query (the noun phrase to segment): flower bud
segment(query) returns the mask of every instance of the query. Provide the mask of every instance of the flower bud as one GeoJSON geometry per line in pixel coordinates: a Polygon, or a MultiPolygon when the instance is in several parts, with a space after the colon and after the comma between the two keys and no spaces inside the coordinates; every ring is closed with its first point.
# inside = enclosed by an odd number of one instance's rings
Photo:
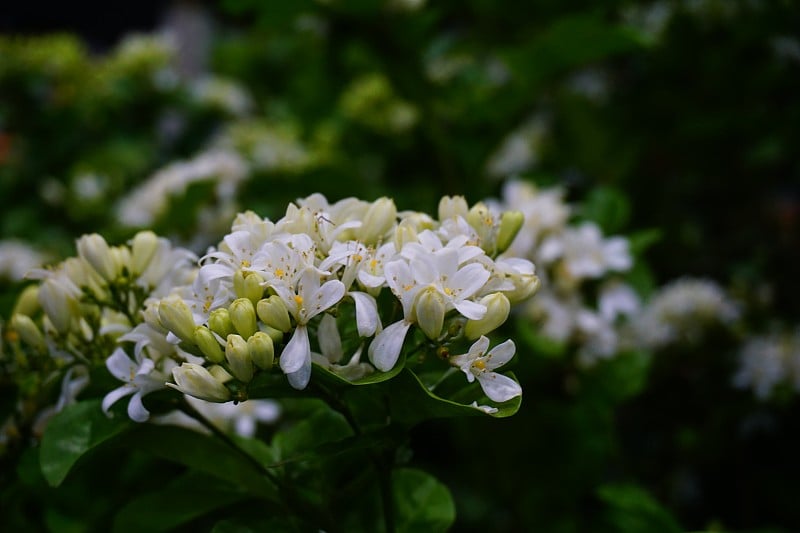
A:
{"type": "Polygon", "coordinates": [[[228,382],[234,379],[234,378],[223,366],[219,365],[213,365],[208,368],[209,373],[218,381],[223,384],[228,382]]]}
{"type": "Polygon", "coordinates": [[[184,393],[203,400],[211,402],[217,402],[221,403],[230,400],[231,394],[225,385],[217,379],[203,366],[191,363],[182,363],[180,367],[176,367],[171,371],[176,384],[167,383],[167,385],[184,393]]]}
{"type": "Polygon", "coordinates": [[[412,242],[418,242],[418,233],[412,222],[408,219],[403,219],[395,230],[394,242],[396,250],[400,251],[405,244],[412,242]]]}
{"type": "Polygon", "coordinates": [[[114,266],[116,274],[124,273],[130,275],[131,256],[129,248],[125,246],[115,246],[110,248],[110,253],[115,266],[114,266]]]}
{"type": "Polygon", "coordinates": [[[524,274],[512,276],[510,278],[515,287],[512,291],[506,291],[505,293],[511,304],[515,304],[533,295],[540,288],[540,279],[534,274],[524,274]]]}
{"type": "Polygon", "coordinates": [[[445,304],[444,299],[437,289],[430,287],[420,292],[416,299],[415,305],[417,321],[418,324],[428,338],[433,339],[438,338],[442,330],[445,312],[445,304]]]}
{"type": "Polygon", "coordinates": [[[41,331],[29,316],[22,314],[14,314],[11,321],[11,326],[17,333],[23,342],[40,351],[46,351],[46,345],[44,337],[41,331]]]}
{"type": "Polygon", "coordinates": [[[250,355],[247,343],[240,335],[232,334],[227,337],[225,353],[226,358],[231,371],[236,378],[244,382],[248,382],[252,379],[254,370],[253,367],[253,361],[250,355]]]}
{"type": "Polygon", "coordinates": [[[77,309],[77,302],[64,286],[54,279],[47,279],[41,285],[38,292],[38,300],[56,331],[60,333],[64,333],[68,331],[71,325],[72,319],[77,309]]]}
{"type": "Polygon", "coordinates": [[[226,358],[219,343],[213,333],[207,328],[203,326],[197,326],[194,335],[194,341],[206,358],[210,361],[216,363],[221,363],[226,358]]]}
{"type": "Polygon", "coordinates": [[[386,197],[382,197],[371,204],[367,210],[362,220],[362,224],[359,230],[360,240],[366,244],[375,244],[381,241],[386,233],[390,231],[396,222],[397,214],[397,210],[394,201],[386,197]]]}
{"type": "Polygon", "coordinates": [[[229,308],[229,316],[234,328],[245,340],[258,331],[256,317],[255,309],[252,302],[246,298],[238,298],[232,302],[229,308]]]}
{"type": "Polygon", "coordinates": [[[253,272],[249,272],[245,274],[244,281],[243,292],[242,297],[249,299],[254,306],[261,299],[264,293],[264,288],[262,284],[264,281],[263,277],[257,273],[253,272]]]}
{"type": "Polygon", "coordinates": [[[284,338],[284,332],[281,331],[266,325],[262,325],[261,330],[269,336],[272,340],[274,344],[282,343],[284,338]]]}
{"type": "Polygon", "coordinates": [[[486,205],[481,202],[477,202],[469,211],[467,215],[467,220],[471,227],[475,230],[479,237],[481,242],[481,248],[488,252],[492,252],[495,245],[494,231],[495,223],[494,217],[486,205]]]}
{"type": "Polygon", "coordinates": [[[499,254],[507,250],[522,227],[524,220],[524,216],[522,212],[518,211],[506,211],[502,213],[496,244],[496,252],[499,254]]]}
{"type": "Polygon", "coordinates": [[[209,329],[224,339],[226,339],[228,335],[235,333],[228,309],[223,308],[219,308],[212,311],[209,316],[208,323],[209,329]]]}
{"type": "Polygon", "coordinates": [[[277,295],[273,295],[268,298],[260,300],[257,304],[257,310],[258,316],[265,325],[283,332],[287,332],[291,330],[291,324],[289,314],[285,304],[281,298],[277,295]]]}
{"type": "Polygon", "coordinates": [[[272,339],[268,334],[258,331],[247,340],[247,346],[252,360],[258,368],[267,370],[272,368],[274,360],[274,347],[272,339]]]}
{"type": "Polygon", "coordinates": [[[95,232],[94,234],[82,236],[77,242],[77,249],[80,257],[87,261],[96,272],[106,281],[113,281],[117,275],[117,266],[111,254],[111,250],[104,238],[95,232]]]}
{"type": "Polygon", "coordinates": [[[483,318],[476,320],[468,320],[465,327],[465,334],[468,339],[472,340],[476,339],[493,331],[507,320],[510,310],[510,303],[507,297],[503,293],[495,292],[480,299],[479,303],[487,308],[487,311],[483,318]]]}
{"type": "Polygon", "coordinates": [[[135,277],[141,274],[146,270],[156,253],[159,247],[158,237],[151,231],[140,231],[134,237],[131,244],[132,251],[131,264],[132,273],[135,277]]]}
{"type": "Polygon", "coordinates": [[[194,341],[195,323],[191,312],[188,306],[180,297],[174,296],[170,296],[160,301],[158,308],[159,318],[162,326],[170,331],[180,339],[188,344],[193,345],[194,341]]]}
{"type": "Polygon", "coordinates": [[[12,315],[19,314],[25,315],[30,317],[34,315],[41,307],[38,300],[39,286],[37,285],[28,285],[22,292],[18,298],[12,313],[12,315]]]}
{"type": "Polygon", "coordinates": [[[458,216],[466,218],[468,210],[468,204],[463,196],[445,196],[440,199],[438,210],[438,217],[440,222],[458,216]]]}

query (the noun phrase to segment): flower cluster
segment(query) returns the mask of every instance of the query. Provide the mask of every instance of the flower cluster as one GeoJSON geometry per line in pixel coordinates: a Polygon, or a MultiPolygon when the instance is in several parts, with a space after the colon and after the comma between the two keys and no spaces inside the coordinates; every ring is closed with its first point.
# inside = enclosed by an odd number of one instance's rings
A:
{"type": "MultiPolygon", "coordinates": [[[[495,216],[481,202],[470,208],[462,196],[442,198],[437,219],[419,212],[400,212],[388,197],[369,202],[348,198],[332,204],[319,193],[289,205],[284,217],[274,222],[249,212],[238,214],[228,235],[201,259],[146,230],[137,234],[126,246],[111,246],[98,234],[83,236],[77,243],[78,255],[53,267],[34,271],[31,277],[41,280],[23,293],[12,320],[12,328],[33,353],[45,354],[54,371],[66,369],[59,406],[69,404],[88,383],[91,366],[103,365],[122,385],[104,395],[103,410],[128,397],[128,417],[140,422],[151,418],[143,396],[169,387],[209,403],[248,400],[248,386],[261,375],[285,375],[291,388],[304,390],[311,380],[313,364],[349,382],[376,372],[389,373],[402,368],[406,357],[420,348],[419,341],[435,354],[443,377],[461,369],[470,383],[476,380],[490,401],[502,403],[522,394],[516,380],[495,371],[513,357],[516,348],[510,339],[490,349],[487,335],[507,320],[511,305],[530,296],[540,286],[531,261],[499,254],[507,249],[523,223],[521,213],[509,211],[495,216]],[[451,349],[463,345],[462,338],[475,342],[464,355],[451,354],[451,349]],[[418,337],[414,348],[408,338],[418,337]]],[[[474,405],[485,412],[496,412],[496,407],[474,405]]]]}
{"type": "Polygon", "coordinates": [[[128,408],[132,419],[143,420],[149,415],[141,403],[142,394],[162,387],[169,373],[174,347],[165,342],[158,342],[158,335],[142,323],[142,310],[151,300],[163,297],[175,286],[185,283],[192,277],[196,257],[186,250],[175,248],[166,240],[148,231],[137,233],[127,246],[110,246],[99,234],[86,235],[77,241],[78,256],[70,258],[51,268],[32,270],[28,277],[40,280],[39,284],[29,286],[21,295],[11,319],[12,330],[36,357],[24,359],[41,361],[44,373],[62,372],[64,376],[56,411],[71,402],[89,382],[89,372],[92,367],[105,362],[112,374],[127,383],[107,396],[106,408],[117,398],[133,394],[135,399],[128,408]],[[135,359],[131,360],[121,346],[128,342],[135,343],[135,359]]]}
{"type": "Polygon", "coordinates": [[[633,327],[637,339],[640,344],[651,349],[660,348],[676,342],[686,342],[690,343],[698,341],[706,330],[716,325],[729,325],[739,317],[740,311],[738,307],[718,284],[710,280],[690,278],[682,278],[666,284],[653,296],[634,322],[633,327]]]}
{"type": "Polygon", "coordinates": [[[351,381],[377,370],[386,373],[398,365],[409,330],[418,330],[432,343],[443,346],[455,338],[479,339],[467,355],[444,357],[467,374],[470,381],[476,377],[489,398],[500,403],[522,393],[517,383],[491,370],[511,359],[513,343],[506,343],[493,360],[486,335],[507,319],[511,304],[530,296],[539,285],[532,262],[512,257],[497,259],[497,253],[507,247],[523,222],[519,213],[508,212],[496,218],[480,203],[470,209],[462,197],[445,197],[440,203],[438,220],[419,212],[398,212],[392,200],[383,198],[371,203],[349,198],[331,204],[318,193],[289,206],[284,217],[274,222],[249,212],[240,214],[218,247],[204,256],[193,283],[173,289],[172,294],[148,307],[145,328],[169,333],[157,340],[202,357],[202,362],[187,361],[172,369],[173,388],[205,400],[221,402],[247,399],[247,386],[258,374],[279,368],[293,388],[304,389],[311,379],[312,362],[351,381]]]}
{"type": "Polygon", "coordinates": [[[558,188],[540,190],[528,182],[510,181],[504,186],[502,201],[496,205],[496,209],[514,209],[524,214],[524,225],[506,253],[530,259],[539,267],[538,274],[542,280],[543,290],[525,306],[525,313],[541,325],[541,334],[560,343],[573,343],[578,346],[579,363],[590,365],[599,359],[611,357],[629,344],[620,324],[639,309],[640,303],[635,291],[614,274],[623,274],[632,267],[633,262],[627,239],[620,237],[604,237],[599,227],[591,222],[583,222],[577,225],[570,225],[571,208],[564,200],[564,192],[558,188]],[[590,287],[597,287],[594,297],[596,305],[590,305],[590,287]]]}
{"type": "Polygon", "coordinates": [[[791,334],[773,333],[748,339],[741,348],[739,352],[740,367],[733,378],[733,383],[737,388],[746,389],[751,389],[758,398],[763,400],[769,398],[778,387],[785,385],[796,391],[800,391],[800,330],[796,330],[791,334]]]}

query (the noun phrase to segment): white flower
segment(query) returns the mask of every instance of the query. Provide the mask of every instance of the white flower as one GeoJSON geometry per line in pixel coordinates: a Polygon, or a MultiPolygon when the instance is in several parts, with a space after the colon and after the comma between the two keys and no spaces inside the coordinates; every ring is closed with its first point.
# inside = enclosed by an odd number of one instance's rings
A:
{"type": "Polygon", "coordinates": [[[307,328],[308,321],[338,303],[345,294],[345,288],[340,280],[330,280],[321,285],[320,276],[316,269],[308,268],[301,273],[300,278],[294,288],[290,288],[283,285],[274,285],[274,289],[296,321],[297,326],[292,337],[285,347],[280,357],[280,366],[284,373],[289,375],[290,383],[296,388],[303,389],[310,378],[311,354],[307,328]],[[300,379],[292,378],[291,374],[298,373],[300,379]]]}
{"type": "Polygon", "coordinates": [[[345,365],[340,364],[344,354],[340,335],[334,317],[326,314],[320,322],[318,330],[318,339],[321,353],[312,353],[312,358],[315,363],[351,381],[365,376],[373,372],[372,366],[359,360],[364,346],[359,347],[345,365]]]}
{"type": "Polygon", "coordinates": [[[20,241],[12,240],[2,240],[0,243],[0,277],[14,282],[21,281],[30,270],[37,267],[41,267],[47,260],[47,256],[43,253],[28,245],[20,241]]]}
{"type": "Polygon", "coordinates": [[[588,278],[599,278],[609,271],[627,271],[632,265],[632,258],[629,251],[627,240],[621,237],[614,237],[604,240],[600,228],[592,222],[586,222],[576,228],[568,228],[561,235],[548,237],[542,244],[538,252],[540,260],[545,263],[551,263],[559,259],[563,261],[566,274],[577,280],[588,278]]]}
{"type": "Polygon", "coordinates": [[[630,316],[639,311],[641,304],[636,292],[628,285],[620,282],[611,282],[605,284],[601,289],[598,299],[598,308],[601,316],[608,322],[614,322],[618,316],[630,316]]]}
{"type": "Polygon", "coordinates": [[[104,398],[102,404],[103,411],[107,413],[111,406],[123,397],[132,395],[128,407],[128,414],[131,419],[137,422],[145,422],[149,417],[149,412],[144,406],[142,400],[143,396],[157,390],[166,388],[165,384],[168,379],[168,368],[172,361],[167,359],[163,370],[157,369],[155,363],[150,359],[138,355],[133,361],[122,348],[117,348],[106,361],[106,366],[112,375],[125,383],[120,387],[109,392],[104,398]]]}
{"type": "Polygon", "coordinates": [[[496,346],[487,353],[489,346],[489,339],[483,335],[472,345],[466,354],[450,357],[450,364],[460,368],[465,374],[469,383],[477,379],[486,396],[496,402],[504,402],[521,395],[522,390],[519,384],[511,378],[492,371],[510,361],[515,352],[515,345],[512,340],[508,340],[496,346]]]}

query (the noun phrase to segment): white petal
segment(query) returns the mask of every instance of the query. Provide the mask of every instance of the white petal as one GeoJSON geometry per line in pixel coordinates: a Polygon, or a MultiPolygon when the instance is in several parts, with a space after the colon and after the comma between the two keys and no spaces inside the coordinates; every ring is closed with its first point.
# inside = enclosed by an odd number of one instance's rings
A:
{"type": "Polygon", "coordinates": [[[130,418],[136,422],[144,422],[148,420],[150,415],[149,411],[144,406],[142,402],[143,391],[139,391],[133,395],[128,405],[128,414],[130,418]]]}
{"type": "Polygon", "coordinates": [[[488,281],[490,274],[484,267],[476,263],[472,263],[464,267],[454,274],[448,281],[448,286],[459,290],[459,297],[466,298],[471,296],[477,292],[488,281]]]}
{"type": "Polygon", "coordinates": [[[515,353],[515,343],[510,339],[496,346],[489,352],[486,363],[486,369],[493,370],[509,362],[513,357],[515,353]]]}
{"type": "Polygon", "coordinates": [[[346,289],[343,283],[338,280],[330,280],[322,285],[320,288],[311,295],[311,300],[303,304],[307,306],[308,312],[308,320],[338,303],[344,296],[346,289]]]}
{"type": "Polygon", "coordinates": [[[107,393],[102,402],[102,409],[106,414],[114,403],[115,404],[119,399],[134,393],[138,390],[131,385],[126,384],[107,393]]]}
{"type": "Polygon", "coordinates": [[[456,302],[452,304],[458,311],[461,314],[465,317],[472,320],[479,320],[485,316],[487,309],[484,305],[467,300],[456,302]]]}
{"type": "Polygon", "coordinates": [[[376,301],[371,295],[361,292],[353,291],[348,294],[355,302],[357,326],[360,337],[368,337],[374,335],[378,327],[379,319],[376,301]]]}
{"type": "Polygon", "coordinates": [[[371,274],[363,268],[359,270],[357,277],[358,281],[365,287],[370,288],[374,288],[379,287],[385,283],[386,278],[382,276],[376,276],[371,274]]]}
{"type": "Polygon", "coordinates": [[[406,335],[412,323],[405,320],[401,320],[387,327],[376,336],[370,345],[368,353],[369,358],[375,367],[384,372],[388,371],[394,367],[400,353],[406,335]]]}
{"type": "Polygon", "coordinates": [[[298,326],[289,342],[285,347],[280,357],[280,367],[285,374],[289,374],[297,371],[305,364],[306,360],[310,361],[310,345],[307,330],[305,326],[298,326]]]}
{"type": "Polygon", "coordinates": [[[106,367],[113,376],[119,380],[128,382],[132,382],[132,376],[137,372],[137,366],[127,355],[122,348],[117,348],[106,361],[106,367]]]}
{"type": "Polygon", "coordinates": [[[477,376],[480,385],[487,397],[496,402],[504,402],[522,394],[522,390],[519,384],[509,377],[493,372],[484,372],[477,376]]]}
{"type": "Polygon", "coordinates": [[[317,337],[322,354],[331,362],[337,362],[341,360],[343,354],[342,347],[341,338],[337,327],[336,320],[332,315],[327,314],[322,317],[317,332],[317,337]]]}
{"type": "Polygon", "coordinates": [[[296,371],[291,373],[287,373],[287,378],[291,386],[297,390],[301,390],[305,388],[310,380],[312,366],[310,357],[304,361],[301,367],[296,371]]]}

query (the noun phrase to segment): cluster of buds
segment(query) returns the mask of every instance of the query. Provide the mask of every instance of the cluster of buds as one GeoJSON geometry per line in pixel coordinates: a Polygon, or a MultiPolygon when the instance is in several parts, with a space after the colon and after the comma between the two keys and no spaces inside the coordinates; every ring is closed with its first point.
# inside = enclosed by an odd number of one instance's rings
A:
{"type": "MultiPolygon", "coordinates": [[[[38,356],[27,360],[40,362],[39,368],[46,372],[61,372],[66,368],[59,405],[68,404],[87,383],[91,365],[105,363],[115,376],[130,382],[139,382],[140,367],[131,372],[128,355],[116,346],[123,342],[136,339],[136,332],[142,321],[142,310],[148,300],[162,298],[174,287],[190,280],[195,269],[196,257],[186,250],[175,248],[166,240],[149,231],[141,231],[127,245],[111,246],[98,234],[85,235],[77,241],[78,256],[69,258],[53,267],[30,271],[29,277],[40,280],[38,284],[28,286],[20,296],[10,320],[11,329],[32,354],[38,356]]],[[[141,361],[147,360],[148,375],[165,367],[156,350],[150,347],[145,354],[137,344],[136,357],[141,361]]],[[[139,386],[122,391],[129,394],[139,390],[139,386]]],[[[146,419],[140,414],[132,414],[132,418],[146,419]]],[[[163,355],[171,355],[169,349],[163,355]]],[[[164,388],[162,380],[158,388],[164,388]]]]}
{"type": "Polygon", "coordinates": [[[164,333],[163,340],[192,357],[173,369],[171,387],[198,398],[219,402],[247,399],[247,385],[261,372],[283,372],[292,388],[305,389],[311,378],[312,362],[351,381],[376,371],[387,372],[403,362],[404,346],[411,330],[418,330],[432,346],[444,347],[463,337],[477,341],[469,353],[459,357],[438,349],[444,361],[464,371],[471,382],[476,377],[489,398],[500,403],[522,393],[516,381],[491,371],[514,356],[513,341],[488,352],[488,335],[507,319],[511,305],[532,295],[540,285],[531,261],[513,257],[497,258],[510,244],[523,222],[521,213],[508,212],[495,216],[482,202],[470,208],[462,197],[445,197],[440,201],[438,219],[419,212],[398,212],[393,201],[385,197],[370,203],[351,198],[332,203],[318,193],[289,206],[284,217],[274,222],[249,212],[237,215],[230,233],[202,259],[194,282],[174,288],[170,295],[150,305],[143,327],[164,333]]]}

